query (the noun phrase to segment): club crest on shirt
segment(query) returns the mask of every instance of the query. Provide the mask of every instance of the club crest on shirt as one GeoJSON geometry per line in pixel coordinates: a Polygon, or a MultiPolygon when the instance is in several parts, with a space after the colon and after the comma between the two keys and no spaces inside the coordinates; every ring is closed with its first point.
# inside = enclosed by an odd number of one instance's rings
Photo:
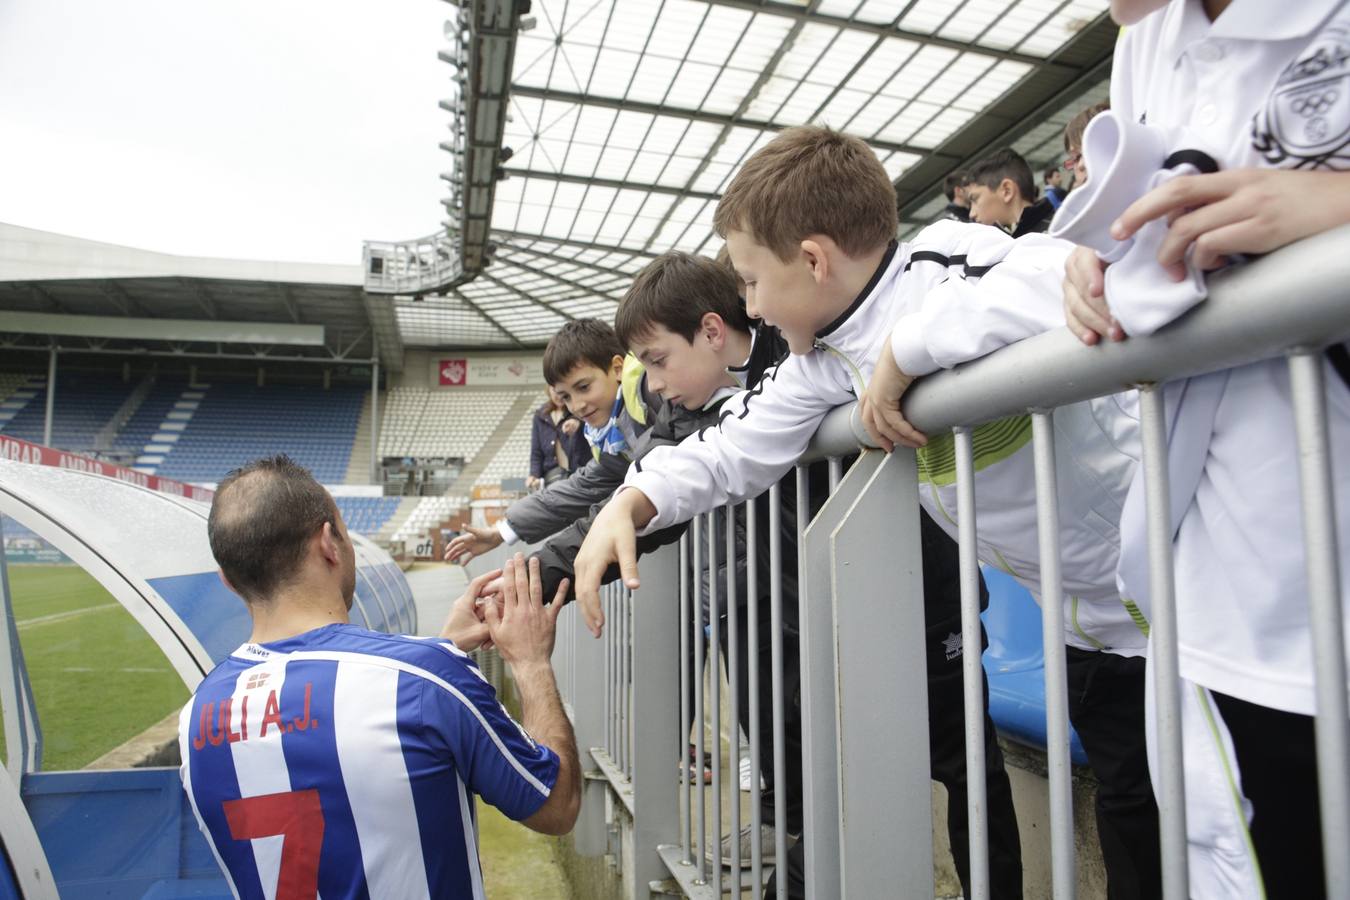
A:
{"type": "Polygon", "coordinates": [[[963,634],[954,632],[942,641],[944,646],[945,660],[950,661],[962,655],[963,649],[963,634]]]}
{"type": "Polygon", "coordinates": [[[1281,73],[1270,96],[1252,122],[1252,146],[1269,163],[1295,169],[1350,169],[1350,20],[1336,22],[1322,30],[1303,53],[1281,73]]]}

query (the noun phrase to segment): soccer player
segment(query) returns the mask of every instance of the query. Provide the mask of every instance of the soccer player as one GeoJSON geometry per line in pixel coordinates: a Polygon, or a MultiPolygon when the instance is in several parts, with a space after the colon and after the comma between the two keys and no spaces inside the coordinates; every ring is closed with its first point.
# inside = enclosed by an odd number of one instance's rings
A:
{"type": "Polygon", "coordinates": [[[550,606],[543,605],[537,569],[518,558],[476,580],[456,603],[439,639],[373,633],[348,622],[356,578],[353,545],[334,501],[307,471],[282,455],[254,462],[230,474],[216,492],[208,523],[209,540],[224,581],[245,600],[253,621],[252,637],[205,678],[180,717],[181,777],[199,823],[237,897],[483,897],[473,797],[477,795],[540,833],[563,834],[572,828],[579,810],[581,782],[575,739],[560,702],[549,660],[562,591],[550,606]],[[522,700],[523,724],[514,723],[465,652],[490,638],[511,667],[522,700]],[[501,604],[474,605],[484,583],[501,574],[501,604]]]}

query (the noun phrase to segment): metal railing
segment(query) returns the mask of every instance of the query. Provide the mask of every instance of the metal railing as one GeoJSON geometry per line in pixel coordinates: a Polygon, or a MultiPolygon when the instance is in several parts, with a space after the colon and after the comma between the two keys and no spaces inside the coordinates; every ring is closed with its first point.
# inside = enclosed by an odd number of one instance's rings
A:
{"type": "MultiPolygon", "coordinates": [[[[1164,897],[1175,900],[1189,896],[1179,702],[1178,652],[1161,382],[1263,359],[1287,356],[1296,424],[1313,631],[1318,772],[1327,885],[1335,897],[1350,881],[1350,740],[1338,551],[1321,348],[1350,338],[1350,226],[1307,240],[1211,280],[1210,299],[1158,335],[1088,349],[1063,329],[1039,336],[915,385],[904,406],[909,420],[931,436],[953,430],[956,451],[963,646],[980,647],[977,532],[971,428],[987,421],[1031,414],[1042,583],[1053,897],[1076,895],[1053,421],[1054,408],[1138,386],[1152,584],[1151,657],[1156,683],[1164,897]]],[[[778,861],[786,850],[783,659],[779,490],[769,493],[769,523],[758,522],[754,503],[743,504],[746,540],[737,544],[725,508],[696,518],[681,543],[642,560],[642,589],[605,588],[607,628],[603,641],[590,641],[573,609],[563,611],[556,657],[564,697],[574,715],[579,744],[598,766],[578,830],[577,853],[609,853],[622,875],[625,898],[670,892],[713,899],[736,887],[740,859],[724,874],[719,841],[725,804],[732,834],[740,823],[740,800],[733,781],[722,797],[719,592],[726,598],[729,764],[736,762],[740,652],[759,658],[758,584],[748,585],[744,643],[734,564],[717,581],[718,549],[725,538],[724,560],[745,554],[747,578],[759,578],[757,528],[768,526],[772,657],[767,672],[750,665],[749,678],[772,678],[772,761],[760,739],[759,684],[749,686],[751,770],[773,774],[778,861]],[[687,743],[701,766],[706,721],[714,735],[712,793],[690,779],[687,743]],[[711,616],[704,631],[702,574],[707,572],[711,616]],[[706,707],[701,686],[705,662],[712,687],[706,707]]],[[[913,453],[865,450],[845,474],[837,461],[867,445],[853,406],[828,415],[795,475],[806,894],[813,898],[932,897],[933,889],[925,656],[916,469],[913,453]],[[830,459],[830,497],[809,519],[808,461],[830,459]]],[[[990,890],[985,797],[980,653],[964,653],[971,896],[987,899],[990,890]]],[[[759,884],[766,868],[756,847],[744,885],[759,884]]],[[[759,826],[760,790],[752,778],[750,824],[759,826]]],[[[778,878],[776,897],[785,897],[786,878],[778,878]]]]}

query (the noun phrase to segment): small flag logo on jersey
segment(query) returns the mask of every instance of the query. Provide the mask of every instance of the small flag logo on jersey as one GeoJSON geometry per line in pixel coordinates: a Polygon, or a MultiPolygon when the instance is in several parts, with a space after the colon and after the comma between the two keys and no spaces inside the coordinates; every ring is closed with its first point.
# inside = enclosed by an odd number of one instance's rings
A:
{"type": "Polygon", "coordinates": [[[264,686],[268,681],[270,676],[269,673],[264,671],[251,674],[246,682],[245,686],[246,690],[253,690],[264,686]]]}

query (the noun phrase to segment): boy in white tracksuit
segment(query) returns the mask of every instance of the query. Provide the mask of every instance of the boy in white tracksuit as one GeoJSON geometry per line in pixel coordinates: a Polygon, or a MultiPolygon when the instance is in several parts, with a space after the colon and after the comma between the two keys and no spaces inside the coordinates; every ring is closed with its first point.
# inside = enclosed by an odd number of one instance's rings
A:
{"type": "MultiPolygon", "coordinates": [[[[1286,363],[1278,358],[1168,385],[1165,390],[1175,533],[1174,542],[1192,892],[1195,897],[1323,897],[1324,890],[1312,728],[1314,708],[1311,638],[1292,407],[1286,363]],[[1226,789],[1227,804],[1207,802],[1215,796],[1193,788],[1217,785],[1226,789]],[[1249,866],[1253,848],[1260,872],[1249,866]]],[[[1149,335],[1205,297],[1200,270],[1213,267],[1225,255],[1266,251],[1350,219],[1350,11],[1343,2],[1116,1],[1112,11],[1127,29],[1117,48],[1110,95],[1116,128],[1126,132],[1144,123],[1163,132],[1170,165],[1179,149],[1211,162],[1189,177],[1110,187],[1139,199],[1119,220],[1113,239],[1134,237],[1138,246],[1104,272],[1107,311],[1101,303],[1103,265],[1089,252],[1075,251],[1066,288],[1071,327],[1091,344],[1097,335],[1149,335]],[[1166,278],[1161,264],[1190,270],[1179,283],[1166,278]]],[[[1350,557],[1350,387],[1329,361],[1326,368],[1328,420],[1342,562],[1350,557]]],[[[1140,478],[1122,517],[1121,588],[1147,608],[1147,567],[1140,478]]]]}
{"type": "MultiPolygon", "coordinates": [[[[761,492],[795,463],[828,410],[861,396],[872,368],[900,317],[930,310],[937,320],[949,314],[956,327],[933,327],[931,352],[954,365],[1062,321],[1059,273],[1069,246],[1037,235],[1015,241],[992,228],[945,222],[926,228],[910,244],[886,246],[884,237],[847,252],[825,233],[800,241],[804,269],[780,266],[796,247],[790,240],[782,253],[773,249],[772,224],[756,226],[734,219],[722,223],[733,262],[747,284],[747,303],[788,337],[793,353],[754,390],[726,402],[721,425],[672,448],[659,448],[631,470],[624,489],[596,523],[577,561],[578,595],[594,630],[603,622],[589,597],[588,568],[618,559],[631,585],[637,567],[624,559],[624,543],[638,526],[648,531],[685,520],[702,511],[761,492]]],[[[1092,651],[1107,648],[1128,656],[1143,655],[1144,632],[1114,590],[1115,525],[1134,461],[1111,445],[1108,436],[1084,405],[1063,416],[1060,439],[1089,440],[1060,454],[1064,475],[1061,495],[1069,641],[1092,651]],[[1082,464],[1095,453],[1112,461],[1101,473],[1082,464]]],[[[1021,416],[979,427],[975,435],[982,558],[1013,573],[1034,590],[1040,589],[1028,419],[1021,416]]],[[[920,453],[923,504],[936,521],[952,530],[953,494],[951,443],[939,440],[920,453]]],[[[717,216],[738,199],[735,180],[717,216]]],[[[791,133],[760,151],[772,156],[791,133]]],[[[1142,734],[1141,709],[1135,733],[1142,734]]]]}

